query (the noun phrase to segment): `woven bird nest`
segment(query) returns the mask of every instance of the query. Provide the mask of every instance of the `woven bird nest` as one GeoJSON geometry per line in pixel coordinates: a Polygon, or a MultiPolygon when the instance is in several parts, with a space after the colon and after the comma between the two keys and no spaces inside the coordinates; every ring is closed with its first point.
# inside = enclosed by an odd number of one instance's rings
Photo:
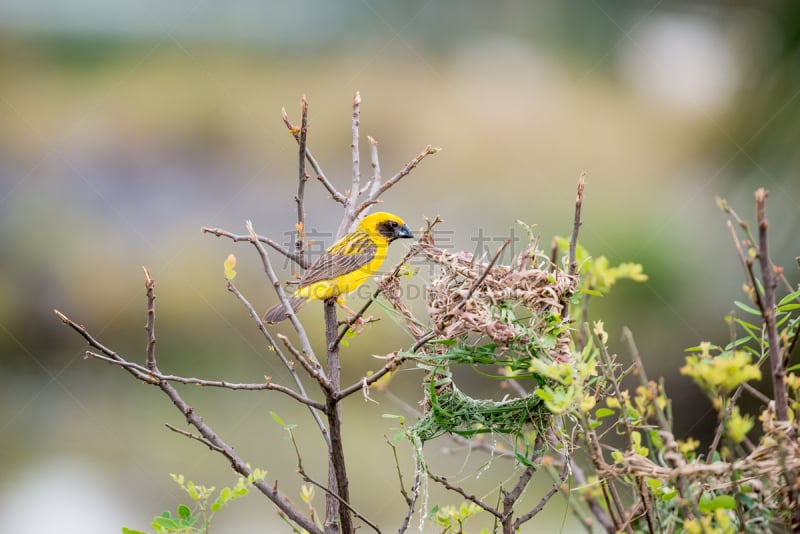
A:
{"type": "Polygon", "coordinates": [[[452,252],[435,246],[431,234],[426,231],[416,251],[436,267],[436,274],[427,285],[428,322],[417,320],[402,302],[399,283],[396,277],[385,277],[381,283],[383,294],[403,317],[412,334],[418,339],[427,335],[431,339],[411,355],[428,374],[424,382],[423,417],[411,431],[423,442],[448,432],[469,437],[482,432],[522,436],[526,428],[543,426],[551,415],[541,398],[534,393],[521,397],[496,400],[471,398],[460,390],[452,380],[452,368],[461,365],[499,365],[507,374],[517,373],[536,380],[533,389],[543,385],[549,380],[531,373],[531,360],[536,358],[551,362],[568,362],[571,356],[569,330],[563,319],[564,308],[577,289],[578,279],[556,268],[532,245],[507,264],[480,259],[468,252],[452,252]]]}
{"type": "MultiPolygon", "coordinates": [[[[419,250],[428,260],[441,267],[439,275],[431,282],[427,292],[429,316],[434,333],[446,339],[455,339],[470,333],[482,334],[497,344],[508,344],[514,342],[526,343],[533,340],[524,338],[532,332],[544,334],[545,318],[561,314],[568,299],[577,290],[577,278],[560,271],[548,271],[530,266],[531,257],[535,257],[535,250],[529,249],[519,255],[511,265],[490,265],[484,261],[477,261],[474,255],[468,252],[453,253],[423,242],[419,250]],[[506,320],[498,313],[501,307],[512,308],[524,307],[530,314],[529,328],[514,322],[506,320]]],[[[557,361],[568,361],[570,357],[568,330],[563,328],[548,356],[557,361]]]]}

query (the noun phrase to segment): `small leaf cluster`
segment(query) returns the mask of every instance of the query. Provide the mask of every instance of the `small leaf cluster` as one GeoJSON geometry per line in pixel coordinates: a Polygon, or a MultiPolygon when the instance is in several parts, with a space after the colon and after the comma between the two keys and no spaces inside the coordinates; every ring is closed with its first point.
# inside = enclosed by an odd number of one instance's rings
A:
{"type": "MultiPolygon", "coordinates": [[[[440,507],[436,505],[430,510],[427,519],[442,528],[441,534],[461,534],[465,533],[464,524],[469,518],[474,516],[482,511],[476,504],[464,502],[457,506],[446,506],[440,507]]],[[[488,529],[482,529],[480,534],[488,534],[488,529]]]]}
{"type": "MultiPolygon", "coordinates": [[[[267,474],[256,468],[247,479],[241,476],[233,487],[223,487],[214,499],[216,490],[214,486],[199,485],[179,474],[170,474],[173,481],[181,487],[195,504],[191,507],[185,504],[178,505],[175,516],[167,510],[152,520],[151,527],[155,534],[166,534],[171,533],[184,534],[207,533],[213,518],[228,503],[246,496],[249,492],[248,486],[256,480],[262,480],[267,474]]],[[[145,532],[123,527],[122,534],[148,534],[145,532]]]]}

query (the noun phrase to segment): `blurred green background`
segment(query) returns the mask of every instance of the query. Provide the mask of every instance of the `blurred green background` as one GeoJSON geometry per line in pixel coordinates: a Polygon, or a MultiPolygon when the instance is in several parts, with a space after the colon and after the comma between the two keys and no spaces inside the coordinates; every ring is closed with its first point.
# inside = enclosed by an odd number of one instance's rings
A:
{"type": "MultiPolygon", "coordinates": [[[[379,2],[130,2],[8,0],[0,4],[0,465],[0,531],[103,533],[148,526],[151,517],[186,500],[169,478],[171,471],[219,488],[236,482],[224,459],[164,428],[163,422],[186,426],[166,397],[105,363],[82,360],[85,344],[53,316],[54,307],[65,312],[123,355],[143,362],[145,309],[142,264],[157,281],[158,360],[164,372],[245,382],[290,381],[239,304],[225,289],[221,264],[230,251],[239,257],[237,284],[260,311],[275,301],[253,248],[200,234],[200,226],[219,226],[241,234],[250,218],[258,231],[285,243],[293,226],[297,152],[279,117],[283,106],[297,122],[302,93],[311,101],[309,146],[331,179],[345,190],[350,177],[351,97],[362,92],[361,133],[378,139],[384,176],[394,173],[429,143],[443,148],[385,196],[385,206],[418,229],[424,216],[443,216],[442,232],[453,248],[473,251],[498,245],[520,219],[536,225],[543,242],[570,232],[576,180],[582,170],[588,173],[581,242],[595,255],[644,264],[647,284],[622,283],[591,310],[611,334],[612,348],[626,355],[618,334],[625,324],[633,330],[652,376],[665,375],[674,400],[679,437],[707,435],[715,420],[695,386],[676,375],[685,348],[704,340],[723,342],[730,336],[722,318],[741,295],[742,272],[714,196],[724,197],[752,221],[754,188],[768,188],[772,256],[798,284],[800,202],[800,4],[793,1],[685,2],[379,2]]],[[[288,436],[268,415],[271,410],[298,426],[304,457],[315,477],[324,479],[324,459],[308,413],[276,394],[183,389],[187,399],[227,441],[299,503],[299,482],[288,436]]],[[[406,413],[399,403],[374,391],[375,404],[354,396],[344,406],[355,505],[388,529],[398,526],[404,509],[385,436],[397,424],[381,413],[406,413]]],[[[443,455],[444,439],[426,447],[438,470],[483,496],[507,476],[511,467],[475,454],[443,455]]],[[[352,342],[344,357],[346,383],[381,365],[369,356],[391,352],[409,343],[396,325],[386,319],[352,342]]],[[[215,532],[284,531],[271,506],[255,494],[219,516],[215,532]]],[[[321,236],[338,226],[339,208],[313,180],[307,194],[308,229],[321,236]]],[[[557,498],[535,524],[545,530],[578,528],[557,498]]],[[[406,371],[396,378],[394,393],[411,406],[421,398],[419,371],[406,371]]],[[[495,386],[465,376],[465,390],[496,396],[495,386]]],[[[303,313],[315,335],[321,334],[320,307],[309,305],[303,313]]],[[[430,505],[461,502],[431,486],[430,505]]],[[[407,481],[411,476],[411,449],[400,446],[407,481]]],[[[534,504],[546,486],[543,480],[526,498],[534,504]]],[[[367,142],[362,145],[363,175],[369,175],[367,142]]],[[[401,257],[405,244],[393,247],[389,261],[401,257]]]]}

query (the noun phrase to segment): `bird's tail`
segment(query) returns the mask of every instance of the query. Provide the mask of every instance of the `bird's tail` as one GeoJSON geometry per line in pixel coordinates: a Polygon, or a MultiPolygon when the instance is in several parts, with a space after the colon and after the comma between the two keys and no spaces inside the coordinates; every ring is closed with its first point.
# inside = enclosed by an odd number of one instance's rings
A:
{"type": "MultiPolygon", "coordinates": [[[[263,317],[263,321],[266,323],[272,324],[281,322],[288,318],[288,314],[281,302],[279,302],[268,310],[263,317]]],[[[306,297],[296,296],[289,296],[288,300],[294,312],[297,312],[308,300],[306,297]]]]}

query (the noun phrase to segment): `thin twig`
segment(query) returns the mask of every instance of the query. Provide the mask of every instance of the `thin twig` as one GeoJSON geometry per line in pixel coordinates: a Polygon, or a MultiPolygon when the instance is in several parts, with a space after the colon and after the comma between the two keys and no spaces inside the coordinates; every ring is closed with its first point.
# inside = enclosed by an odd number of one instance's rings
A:
{"type": "MultiPolygon", "coordinates": [[[[328,191],[333,199],[344,206],[346,200],[345,196],[337,190],[326,176],[321,167],[310,151],[306,147],[306,158],[308,162],[317,174],[317,178],[328,191]]],[[[282,109],[282,116],[284,124],[287,126],[289,132],[299,144],[300,138],[299,134],[300,128],[292,124],[285,110],[286,109],[282,109]]]]}
{"type": "MultiPolygon", "coordinates": [[[[341,329],[332,347],[336,348],[352,326],[354,324],[359,320],[382,292],[380,284],[379,286],[365,303],[362,307],[353,317],[348,320],[346,325],[341,329]]],[[[416,249],[412,246],[400,261],[389,273],[387,277],[389,279],[397,277],[401,269],[412,256],[416,253],[416,249]]]]}
{"type": "Polygon", "coordinates": [[[114,358],[88,350],[84,354],[84,359],[96,359],[122,368],[134,375],[138,379],[143,381],[148,384],[157,385],[160,379],[157,372],[148,370],[147,368],[139,364],[121,358],[114,358]]]}
{"type": "Polygon", "coordinates": [[[145,277],[145,284],[147,299],[147,321],[145,327],[147,333],[146,362],[147,368],[152,371],[156,369],[155,348],[156,343],[155,332],[155,300],[154,285],[155,283],[146,267],[142,266],[145,277]]]}
{"type": "Polygon", "coordinates": [[[768,225],[766,214],[766,200],[768,193],[765,189],[761,188],[756,191],[756,208],[757,212],[759,244],[758,254],[764,291],[764,307],[762,314],[767,336],[769,356],[775,403],[775,413],[778,421],[788,421],[788,400],[785,381],[785,373],[782,360],[778,333],[775,318],[775,291],[777,287],[777,281],[770,261],[767,235],[768,225]]]}
{"type": "Polygon", "coordinates": [[[295,198],[297,206],[297,223],[296,227],[298,235],[295,245],[295,252],[301,256],[303,253],[303,238],[305,234],[305,219],[304,196],[305,186],[308,176],[305,171],[307,135],[308,107],[308,103],[304,94],[301,98],[301,124],[298,143],[299,147],[298,164],[299,173],[298,180],[298,192],[295,198]]]}
{"type": "Polygon", "coordinates": [[[370,192],[369,196],[356,208],[355,213],[356,216],[370,206],[379,202],[379,199],[382,194],[411,172],[426,156],[438,153],[442,149],[428,145],[425,149],[408,163],[396,174],[382,184],[381,186],[370,192]]]}
{"type": "Polygon", "coordinates": [[[287,387],[270,382],[269,377],[265,377],[265,383],[238,383],[221,380],[208,380],[161,373],[157,370],[151,371],[140,365],[126,360],[118,360],[87,350],[84,357],[99,360],[130,370],[135,370],[141,373],[147,373],[147,378],[136,377],[152,385],[159,385],[160,380],[190,385],[244,391],[262,391],[267,390],[280,392],[310,407],[324,412],[325,406],[321,403],[308,398],[287,387]]]}
{"type": "MultiPolygon", "coordinates": [[[[285,367],[289,372],[295,384],[298,393],[305,398],[309,398],[293,364],[289,360],[275,341],[271,334],[252,305],[248,300],[236,287],[231,280],[227,280],[227,289],[235,295],[245,306],[250,316],[256,323],[259,330],[267,341],[271,350],[275,352],[285,367]]],[[[327,429],[315,407],[309,405],[311,414],[326,444],[330,445],[330,440],[327,429]]],[[[307,360],[303,359],[301,363],[307,360]]]]}
{"type": "Polygon", "coordinates": [[[322,370],[321,366],[316,362],[305,357],[295,348],[287,337],[282,334],[277,334],[278,338],[301,366],[305,369],[308,374],[317,381],[324,390],[329,391],[331,390],[331,385],[322,370]]]}
{"type": "Polygon", "coordinates": [[[469,501],[473,503],[494,516],[499,520],[503,520],[503,514],[501,513],[495,508],[485,503],[475,496],[468,493],[461,487],[455,486],[448,482],[447,478],[438,476],[428,471],[427,473],[430,478],[443,486],[447,489],[456,493],[457,493],[469,501]]]}
{"type": "Polygon", "coordinates": [[[540,512],[553,496],[559,491],[560,487],[566,480],[569,474],[569,463],[565,462],[560,474],[558,482],[554,483],[552,487],[548,490],[533,509],[518,518],[514,523],[514,530],[519,530],[520,526],[531,519],[540,512]]]}
{"type": "MultiPolygon", "coordinates": [[[[253,473],[252,468],[223,440],[216,433],[183,399],[169,380],[157,380],[156,385],[169,397],[173,404],[184,416],[187,422],[198,430],[204,440],[198,440],[217,451],[229,460],[233,469],[246,478],[250,478],[253,473]]],[[[274,487],[262,480],[254,479],[252,483],[263,494],[284,514],[292,521],[312,534],[323,534],[312,521],[300,513],[288,499],[274,487]]],[[[110,361],[125,368],[136,378],[153,384],[151,373],[160,373],[157,366],[146,374],[138,370],[115,352],[105,347],[94,339],[87,330],[56,310],[57,316],[66,324],[75,330],[94,347],[101,351],[107,357],[106,361],[110,361]]],[[[153,334],[151,329],[155,326],[147,328],[148,340],[153,334]]],[[[147,291],[154,291],[154,284],[147,291]]]]}
{"type": "Polygon", "coordinates": [[[168,423],[164,423],[165,427],[172,431],[199,442],[207,446],[211,450],[218,452],[223,452],[223,450],[217,447],[213,444],[201,436],[194,435],[190,432],[180,429],[168,423]]]}
{"type": "Polygon", "coordinates": [[[250,241],[256,248],[261,258],[264,269],[278,296],[281,303],[284,307],[288,314],[288,317],[300,339],[302,350],[313,361],[318,364],[318,360],[313,350],[309,339],[304,327],[297,317],[279,280],[273,268],[265,249],[258,239],[253,227],[252,222],[248,220],[245,225],[251,237],[250,241]]]}
{"type": "Polygon", "coordinates": [[[83,325],[78,324],[62,313],[58,310],[53,311],[61,321],[73,329],[87,341],[90,346],[95,348],[100,351],[106,356],[102,358],[110,363],[117,364],[124,368],[136,378],[151,384],[155,384],[155,379],[151,376],[151,372],[147,369],[137,364],[129,362],[112,350],[106,347],[92,336],[83,325]]]}
{"type": "MultiPolygon", "coordinates": [[[[369,183],[369,192],[367,196],[370,197],[374,195],[377,195],[382,183],[382,178],[378,150],[378,142],[370,136],[367,136],[370,146],[371,163],[373,171],[373,173],[369,183]]],[[[361,213],[359,218],[364,216],[369,211],[366,209],[361,213]]],[[[366,192],[365,188],[362,192],[366,192]]]]}
{"type": "Polygon", "coordinates": [[[345,204],[345,212],[337,233],[337,239],[339,239],[349,232],[350,228],[357,217],[356,206],[360,192],[360,162],[359,145],[360,111],[361,97],[359,92],[356,92],[353,101],[352,126],[352,140],[351,144],[352,162],[352,173],[351,186],[345,204]]]}
{"type": "Polygon", "coordinates": [[[341,389],[335,397],[337,401],[345,398],[358,391],[361,391],[365,386],[369,386],[376,382],[386,374],[395,370],[399,367],[406,361],[406,357],[396,354],[381,368],[368,377],[364,377],[360,379],[355,383],[345,388],[341,389]]]}
{"type": "MultiPolygon", "coordinates": [[[[578,271],[577,258],[577,248],[579,231],[582,224],[581,215],[586,176],[584,171],[579,177],[576,197],[572,231],[570,236],[568,255],[569,253],[568,274],[572,277],[576,276],[578,271]]],[[[562,296],[563,321],[565,324],[569,322],[569,302],[572,295],[568,292],[562,296]]],[[[586,339],[581,339],[585,333],[587,339],[590,335],[586,327],[578,333],[578,341],[581,345],[586,339]]],[[[581,319],[584,325],[587,322],[586,311],[589,311],[584,307],[584,315],[581,319]]],[[[586,299],[583,304],[586,304],[586,299]]]]}
{"type": "Polygon", "coordinates": [[[544,450],[544,439],[540,433],[538,433],[535,440],[530,460],[530,464],[523,471],[514,487],[511,491],[507,492],[501,488],[503,512],[503,516],[501,520],[503,524],[504,533],[511,533],[515,532],[518,526],[513,520],[513,515],[518,501],[529,484],[537,469],[536,465],[543,454],[544,450]]]}
{"type": "Polygon", "coordinates": [[[578,182],[572,233],[569,244],[569,262],[568,271],[571,276],[575,276],[578,267],[576,257],[577,244],[579,229],[582,224],[581,213],[583,198],[583,194],[585,185],[586,173],[581,173],[578,182]]]}
{"type": "Polygon", "coordinates": [[[384,435],[385,440],[392,450],[394,460],[400,487],[400,492],[407,506],[407,512],[401,525],[397,532],[401,534],[407,530],[411,520],[419,493],[421,474],[421,469],[417,469],[411,495],[406,491],[403,479],[402,471],[399,464],[399,460],[397,452],[397,447],[384,435]]]}
{"type": "MultiPolygon", "coordinates": [[[[269,238],[264,236],[256,235],[256,240],[269,246],[287,258],[306,270],[310,265],[310,260],[301,254],[293,252],[269,238]]],[[[210,234],[220,237],[226,237],[230,239],[234,242],[252,242],[252,236],[248,234],[241,235],[232,233],[223,229],[217,228],[201,227],[201,233],[210,234]]]]}

